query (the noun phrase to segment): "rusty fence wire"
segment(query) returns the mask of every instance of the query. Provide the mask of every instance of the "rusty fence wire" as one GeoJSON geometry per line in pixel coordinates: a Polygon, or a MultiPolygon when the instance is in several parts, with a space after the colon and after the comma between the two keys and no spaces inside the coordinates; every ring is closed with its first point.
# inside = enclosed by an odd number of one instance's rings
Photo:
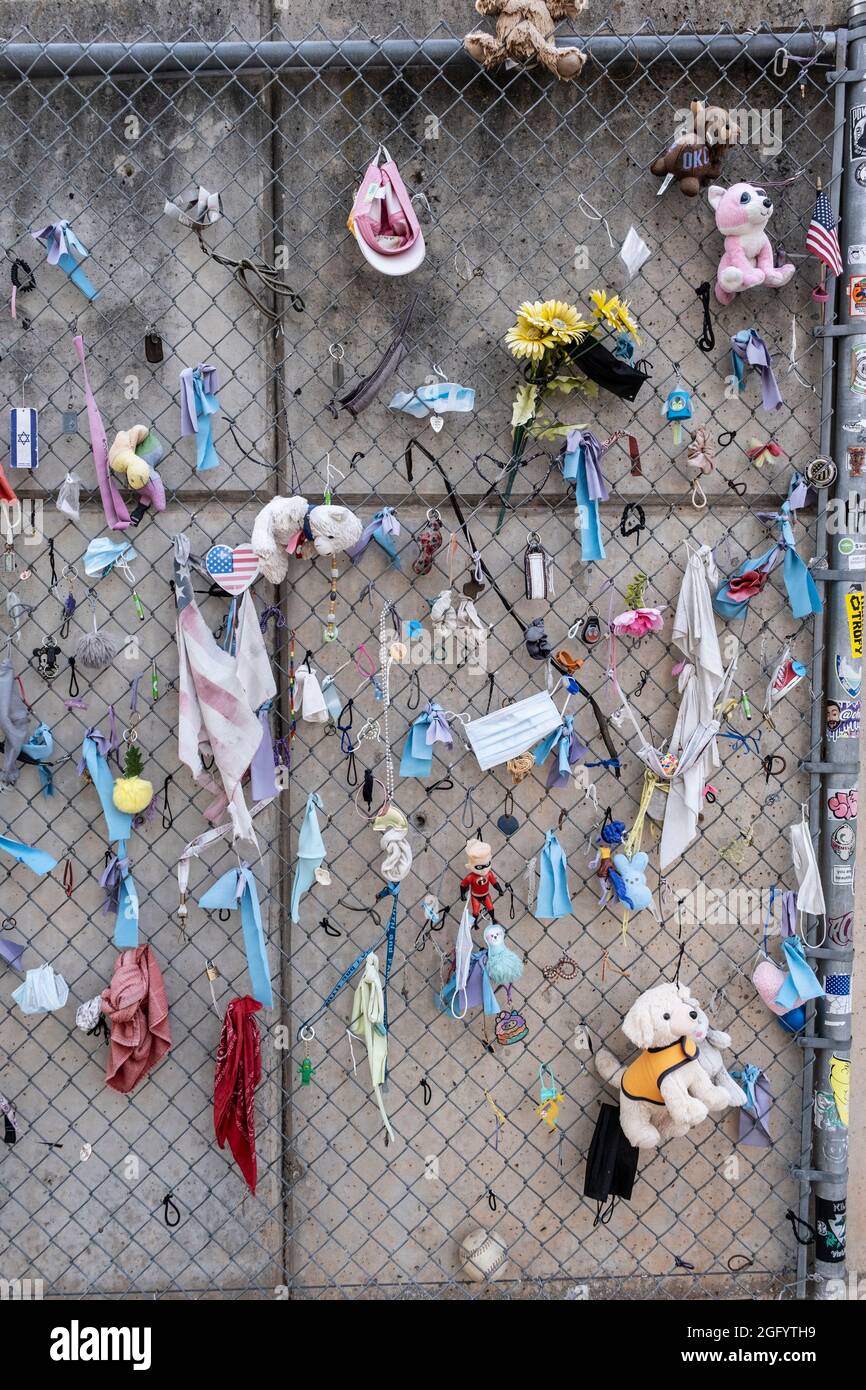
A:
{"type": "MultiPolygon", "coordinates": [[[[2,1159],[3,1279],[43,1279],[46,1294],[283,1297],[786,1297],[803,1290],[807,1269],[785,1213],[807,1211],[812,1109],[810,1058],[761,1005],[750,982],[772,887],[792,886],[787,829],[816,792],[806,771],[821,701],[821,629],[792,619],[781,584],[771,583],[749,609],[715,794],[696,843],[660,883],[651,824],[645,835],[661,926],[644,912],[624,932],[588,864],[604,810],[631,825],[644,778],[607,675],[608,643],[580,644],[585,619],[622,610],[627,586],[642,573],[667,630],[618,647],[618,675],[654,745],[670,737],[678,700],[667,633],[691,543],[713,545],[725,574],[762,545],[761,511],[776,510],[792,471],[814,459],[829,382],[812,336],[818,264],[802,250],[818,176],[834,195],[834,37],[812,33],[667,37],[646,25],[638,36],[587,35],[590,60],[578,82],[560,84],[542,69],[478,70],[445,25],[426,36],[310,33],[286,56],[279,33],[244,47],[240,34],[121,44],[110,31],[75,50],[71,31],[39,44],[21,30],[0,54],[0,117],[6,149],[0,209],[4,251],[29,263],[36,283],[3,318],[0,370],[7,402],[38,406],[42,461],[32,476],[10,472],[22,509],[2,567],[4,631],[32,713],[55,737],[53,797],[28,765],[1,794],[4,825],[70,867],[71,883],[7,866],[2,910],[26,944],[25,967],[51,961],[71,987],[62,1012],[27,1018],[9,1002],[15,973],[3,966],[2,1091],[16,1103],[22,1133],[2,1159]],[[330,575],[326,559],[299,559],[279,592],[256,582],[281,690],[270,720],[290,784],[259,822],[268,853],[255,867],[278,1008],[262,1012],[264,1078],[257,1096],[260,1185],[254,1198],[212,1136],[213,1058],[226,1002],[249,989],[239,931],[194,901],[234,861],[223,843],[194,862],[185,932],[177,918],[176,863],[183,846],[204,828],[204,798],[178,764],[172,536],[186,530],[194,553],[247,541],[257,510],[277,492],[320,501],[327,488],[366,522],[384,506],[396,509],[398,564],[373,542],[355,567],[340,556],[334,643],[324,642],[330,575]],[[430,603],[445,589],[475,592],[460,509],[488,574],[474,604],[486,633],[484,663],[414,658],[391,669],[390,729],[397,761],[421,700],[472,717],[545,686],[546,666],[528,656],[521,631],[533,617],[585,659],[579,679],[601,706],[621,762],[548,792],[543,768],[514,786],[504,767],[481,776],[459,732],[426,781],[397,777],[396,802],[408,818],[415,865],[400,891],[385,1100],[396,1140],[386,1147],[361,1045],[347,1042],[351,985],[317,1019],[308,1059],[296,1035],[361,951],[383,947],[379,837],[355,808],[365,769],[383,778],[379,613],[430,629],[430,603]],[[732,1041],[729,1063],[763,1068],[773,1093],[772,1148],[737,1147],[735,1112],[643,1157],[634,1196],[603,1226],[582,1194],[587,1149],[604,1092],[581,1036],[628,1056],[618,1025],[638,991],[674,974],[682,947],[681,974],[732,1041]],[[621,447],[606,455],[605,562],[581,564],[573,489],[561,479],[557,437],[532,441],[500,529],[498,504],[519,372],[503,341],[521,300],[554,297],[586,308],[592,290],[622,291],[637,317],[649,379],[632,408],[606,394],[557,397],[548,423],[633,432],[641,449],[639,474],[621,447]],[[76,772],[84,729],[129,721],[132,678],[141,676],[139,737],[158,798],[128,847],[142,901],[141,928],[165,971],[173,1051],[129,1099],[104,1089],[104,1043],[74,1029],[74,1006],[108,984],[115,955],[99,883],[106,847],[94,791],[76,772]],[[727,153],[722,179],[773,185],[773,232],[798,270],[786,288],[712,313],[716,343],[702,352],[700,285],[710,279],[721,247],[706,200],[660,189],[648,168],[694,97],[741,113],[745,137],[727,153]],[[486,1043],[479,1017],[458,1022],[435,1005],[457,929],[464,843],[476,831],[492,844],[508,941],[525,962],[513,999],[529,1035],[512,1047],[486,1043]],[[123,575],[85,579],[84,549],[107,531],[95,490],[73,334],[77,326],[107,432],[148,423],[166,446],[167,511],[147,514],[132,535],[140,619],[123,575]],[[358,181],[381,143],[397,162],[423,223],[427,258],[409,279],[380,278],[363,260],[345,222],[358,181]],[[201,235],[221,256],[272,261],[297,298],[260,304],[162,205],[200,185],[220,194],[223,216],[201,235]],[[219,367],[218,469],[195,473],[194,441],[180,436],[179,371],[205,362],[219,367]],[[770,418],[755,393],[728,390],[730,335],[755,325],[771,347],[785,407],[770,418]],[[694,505],[691,469],[660,408],[676,385],[693,392],[694,424],[728,440],[694,505]],[[293,927],[287,909],[298,831],[309,793],[319,793],[329,881],[313,886],[293,927]],[[567,852],[574,914],[545,924],[532,914],[530,866],[552,828],[567,852]],[[338,359],[347,387],[372,369],[414,297],[405,361],[359,418],[334,408],[338,359]],[[473,413],[445,416],[441,430],[388,407],[392,394],[443,377],[476,390],[473,413]],[[291,720],[291,652],[335,679],[344,728],[291,720]],[[124,643],[120,657],[71,700],[69,660],[94,588],[98,622],[124,643]],[[73,224],[99,297],[89,303],[28,233],[62,217],[73,224]],[[509,1256],[496,1282],[466,1282],[458,1242],[474,1226],[493,1231],[509,1256]],[[761,715],[766,685],[785,645],[810,673],[767,722],[761,715]],[[533,532],[551,558],[551,598],[525,599],[523,553],[533,532]],[[441,515],[445,542],[425,577],[412,571],[429,508],[441,515]],[[551,1067],[564,1097],[556,1131],[537,1116],[539,1067],[551,1067]],[[53,499],[68,469],[85,479],[80,521],[64,518],[53,499]],[[652,254],[631,280],[618,251],[633,226],[652,254]],[[48,638],[59,647],[56,678],[46,681],[33,654],[48,638]],[[756,468],[747,451],[772,437],[784,452],[756,468]],[[448,911],[434,932],[422,904],[431,892],[448,911]],[[517,826],[507,836],[497,824],[511,793],[517,826]],[[60,626],[70,587],[78,603],[68,634],[60,626]],[[574,979],[550,976],[561,956],[575,961],[574,979]],[[146,360],[147,334],[161,339],[163,361],[146,360]],[[205,970],[216,963],[216,1011],[205,970]],[[181,1222],[165,1224],[169,1192],[181,1222]]],[[[575,722],[595,764],[608,757],[588,705],[578,705],[575,722]]],[[[820,556],[815,510],[800,514],[799,553],[820,556]]],[[[228,604],[200,589],[207,622],[222,631],[228,604]]]]}

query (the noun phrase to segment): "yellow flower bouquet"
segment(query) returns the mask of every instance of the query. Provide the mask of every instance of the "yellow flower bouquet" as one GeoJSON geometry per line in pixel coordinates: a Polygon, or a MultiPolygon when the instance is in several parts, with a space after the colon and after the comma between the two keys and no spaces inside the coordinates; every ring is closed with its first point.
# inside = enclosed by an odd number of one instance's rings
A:
{"type": "Polygon", "coordinates": [[[646,377],[632,365],[635,344],[639,344],[638,327],[627,302],[617,295],[594,289],[590,294],[591,314],[585,318],[574,305],[561,300],[526,301],[519,306],[516,320],[506,335],[505,342],[514,359],[523,364],[525,381],[517,390],[512,411],[512,449],[496,532],[501,529],[518,468],[543,401],[552,394],[602,386],[622,398],[633,400],[646,377]],[[614,353],[598,340],[607,332],[617,337],[614,353]]]}

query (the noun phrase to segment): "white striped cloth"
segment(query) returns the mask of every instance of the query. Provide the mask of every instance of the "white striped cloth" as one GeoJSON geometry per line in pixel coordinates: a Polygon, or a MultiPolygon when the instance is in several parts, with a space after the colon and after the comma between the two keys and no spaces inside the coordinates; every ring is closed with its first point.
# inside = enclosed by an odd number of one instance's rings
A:
{"type": "Polygon", "coordinates": [[[233,839],[242,839],[258,845],[241,785],[263,736],[263,727],[250,704],[238,673],[236,659],[220,648],[194,600],[178,611],[177,636],[179,656],[179,757],[201,785],[213,785],[201,762],[200,747],[209,745],[225,794],[205,812],[210,820],[222,815],[226,807],[233,826],[233,839]]]}

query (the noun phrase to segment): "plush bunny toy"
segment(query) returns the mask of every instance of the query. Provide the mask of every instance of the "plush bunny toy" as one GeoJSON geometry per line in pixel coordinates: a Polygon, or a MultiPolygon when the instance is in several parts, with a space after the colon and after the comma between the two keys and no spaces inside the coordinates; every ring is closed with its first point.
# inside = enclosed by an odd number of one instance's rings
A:
{"type": "Polygon", "coordinates": [[[791,264],[775,266],[772,246],[765,230],[773,211],[773,203],[762,189],[747,183],[737,183],[727,190],[715,184],[708,189],[708,199],[715,213],[716,226],[725,238],[725,249],[719,264],[715,284],[716,299],[723,305],[731,303],[736,293],[762,285],[773,289],[789,283],[796,268],[791,264]]]}
{"type": "MultiPolygon", "coordinates": [[[[682,1136],[713,1113],[718,1114],[732,1104],[732,1092],[725,1086],[715,1085],[701,1059],[701,1044],[705,1044],[710,1027],[706,1016],[684,985],[665,981],[640,995],[628,1012],[621,1027],[626,1037],[644,1051],[628,1067],[624,1067],[604,1048],[596,1052],[596,1067],[603,1079],[620,1087],[620,1123],[626,1139],[637,1148],[655,1148],[665,1138],[682,1136]]],[[[710,1061],[717,1076],[721,1060],[717,1053],[710,1061]]]]}

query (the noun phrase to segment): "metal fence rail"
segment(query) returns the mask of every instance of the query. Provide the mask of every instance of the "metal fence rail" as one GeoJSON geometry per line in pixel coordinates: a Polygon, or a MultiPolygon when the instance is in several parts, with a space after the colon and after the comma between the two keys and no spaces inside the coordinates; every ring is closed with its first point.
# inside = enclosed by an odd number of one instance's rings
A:
{"type": "MultiPolygon", "coordinates": [[[[47,1293],[331,1297],[787,1297],[803,1291],[809,1268],[784,1213],[808,1214],[813,1125],[812,1056],[770,1018],[749,982],[772,886],[792,886],[787,830],[806,801],[819,830],[818,776],[799,767],[821,757],[823,628],[792,620],[781,585],[770,584],[746,617],[737,685],[751,697],[730,716],[715,803],[707,803],[701,837],[656,890],[662,925],[643,914],[628,927],[598,897],[586,852],[606,807],[631,824],[643,775],[624,726],[611,725],[623,770],[593,769],[596,802],[574,786],[547,793],[539,770],[514,787],[504,768],[482,777],[460,739],[427,781],[398,779],[396,801],[409,819],[416,862],[400,893],[397,955],[390,985],[388,1110],[398,1141],[386,1148],[361,1057],[355,1074],[346,1037],[350,989],[315,1024],[310,1085],[300,1084],[297,1025],[317,1012],[348,964],[383,938],[379,838],[356,812],[352,767],[382,777],[381,700],[357,647],[376,655],[382,605],[429,628],[430,601],[450,584],[447,543],[426,578],[413,576],[414,536],[434,506],[458,538],[450,575],[459,597],[470,563],[445,480],[511,613],[489,585],[475,602],[488,634],[486,669],[440,661],[393,670],[391,724],[397,757],[421,697],[468,715],[544,686],[544,668],[525,652],[520,628],[542,615],[554,648],[595,609],[603,624],[639,571],[670,622],[690,541],[717,546],[726,574],[761,545],[760,511],[776,509],[791,472],[828,447],[833,349],[814,340],[816,262],[801,251],[819,176],[837,207],[843,97],[826,76],[845,62],[845,37],[815,31],[618,36],[607,26],[582,41],[592,58],[577,84],[558,84],[538,69],[485,74],[466,61],[459,38],[442,25],[429,34],[207,42],[202,38],[35,42],[24,30],[0,47],[0,120],[8,153],[0,193],[3,247],[35,265],[37,287],[5,322],[0,370],[8,401],[39,406],[43,464],[18,490],[25,524],[3,578],[29,611],[11,646],[34,718],[51,726],[59,749],[53,801],[43,800],[32,768],[1,794],[5,822],[72,865],[74,889],[10,869],[3,906],[29,944],[25,965],[51,960],[81,1001],[108,983],[115,954],[98,884],[105,848],[93,790],[75,774],[81,735],[113,706],[128,720],[131,677],[159,673],[139,729],[160,804],[130,847],[143,904],[142,929],[164,968],[175,1041],[171,1055],[127,1101],[102,1087],[103,1044],[72,1028],[72,1008],[33,1019],[6,1012],[0,1089],[16,1101],[23,1132],[0,1166],[5,1277],[44,1279],[47,1293]],[[271,722],[285,757],[292,730],[290,676],[306,654],[355,706],[351,731],[298,722],[291,743],[291,785],[261,823],[270,854],[257,867],[278,1009],[262,1018],[265,1077],[258,1093],[260,1184],[254,1198],[212,1138],[212,1066],[224,1005],[249,989],[238,930],[193,903],[232,856],[218,847],[194,868],[185,934],[176,922],[178,853],[204,826],[202,796],[178,767],[171,535],[186,529],[194,552],[248,538],[256,511],[274,493],[322,498],[328,458],[335,497],[367,520],[384,505],[398,510],[400,569],[374,543],[355,568],[340,559],[336,643],[322,643],[330,577],[325,560],[303,560],[276,596],[260,580],[256,595],[282,614],[269,628],[281,692],[271,722]],[[737,1148],[735,1114],[645,1158],[634,1196],[602,1227],[582,1194],[585,1158],[603,1089],[574,1040],[581,1028],[625,1058],[619,1022],[638,991],[673,973],[683,946],[683,975],[733,1041],[733,1057],[764,1069],[775,1097],[771,1149],[737,1148]],[[520,301],[554,296],[583,306],[591,289],[622,289],[632,303],[652,375],[633,409],[601,395],[560,398],[558,422],[637,435],[643,471],[633,476],[624,450],[607,455],[611,500],[602,507],[607,561],[582,566],[574,531],[574,497],[556,466],[557,441],[532,444],[501,531],[495,489],[509,454],[511,402],[520,377],[502,342],[520,301]],[[109,434],[143,419],[168,443],[166,513],[148,516],[134,534],[141,623],[119,574],[95,585],[100,623],[135,640],[84,692],[86,709],[67,703],[69,638],[56,682],[44,683],[27,658],[59,625],[65,571],[105,529],[91,470],[70,329],[84,333],[92,381],[109,434]],[[705,200],[664,193],[646,169],[692,97],[767,114],[764,142],[730,150],[723,176],[774,185],[774,232],[799,272],[784,290],[715,313],[715,349],[701,353],[698,286],[710,277],[721,247],[705,200]],[[443,961],[454,946],[464,841],[475,829],[493,844],[510,944],[526,962],[514,999],[530,1030],[523,1044],[486,1047],[478,1019],[460,1023],[435,1008],[443,961]],[[417,202],[429,251],[410,283],[375,278],[344,226],[357,182],[380,143],[387,144],[417,202]],[[224,215],[204,239],[228,255],[274,259],[304,303],[273,326],[190,233],[162,216],[163,202],[198,184],[221,193],[224,215]],[[203,361],[220,366],[219,469],[199,475],[178,423],[178,371],[203,361]],[[773,351],[785,407],[771,419],[726,390],[730,336],[754,316],[773,351]],[[408,356],[391,384],[358,420],[332,410],[334,345],[341,344],[347,383],[370,370],[414,292],[408,356]],[[695,424],[736,433],[705,480],[708,508],[691,504],[692,474],[659,409],[678,380],[695,394],[695,424]],[[532,914],[529,865],[554,827],[568,853],[575,915],[544,925],[532,914]],[[441,432],[386,407],[391,394],[440,373],[477,390],[472,416],[447,416],[441,432]],[[330,883],[314,886],[293,929],[287,911],[298,831],[308,793],[319,793],[330,883]],[[27,235],[63,215],[88,248],[99,299],[88,305],[27,235]],[[503,1278],[487,1286],[465,1282],[457,1241],[474,1224],[493,1230],[509,1251],[503,1278]],[[554,595],[547,606],[523,598],[522,552],[533,530],[550,556],[554,595]],[[811,676],[764,721],[763,692],[784,643],[811,676]],[[537,1118],[539,1066],[552,1066],[565,1098],[556,1134],[537,1118]],[[80,523],[64,520],[51,498],[73,464],[86,479],[80,523]],[[633,224],[654,254],[628,285],[618,248],[633,224]],[[746,455],[752,436],[774,436],[787,457],[757,470],[746,455]],[[426,929],[422,899],[432,890],[450,910],[439,934],[426,929]],[[144,336],[154,326],[164,342],[164,364],[145,362],[144,336]],[[635,536],[620,523],[627,504],[640,503],[648,525],[635,536]],[[519,827],[507,838],[496,826],[510,791],[519,827]],[[578,965],[571,983],[545,976],[564,954],[578,965]],[[215,1013],[204,964],[213,958],[220,972],[215,1013]],[[784,777],[764,777],[766,755],[785,756],[784,777]],[[182,1212],[176,1229],[163,1221],[168,1191],[182,1212]]],[[[676,687],[665,633],[619,651],[619,676],[656,746],[672,733],[676,687]]],[[[585,651],[581,679],[608,715],[615,711],[604,643],[585,651]]],[[[801,513],[800,554],[822,556],[823,518],[801,513]]],[[[587,709],[576,720],[594,761],[606,756],[587,709]]],[[[227,603],[201,596],[207,621],[221,625],[227,603]]]]}

